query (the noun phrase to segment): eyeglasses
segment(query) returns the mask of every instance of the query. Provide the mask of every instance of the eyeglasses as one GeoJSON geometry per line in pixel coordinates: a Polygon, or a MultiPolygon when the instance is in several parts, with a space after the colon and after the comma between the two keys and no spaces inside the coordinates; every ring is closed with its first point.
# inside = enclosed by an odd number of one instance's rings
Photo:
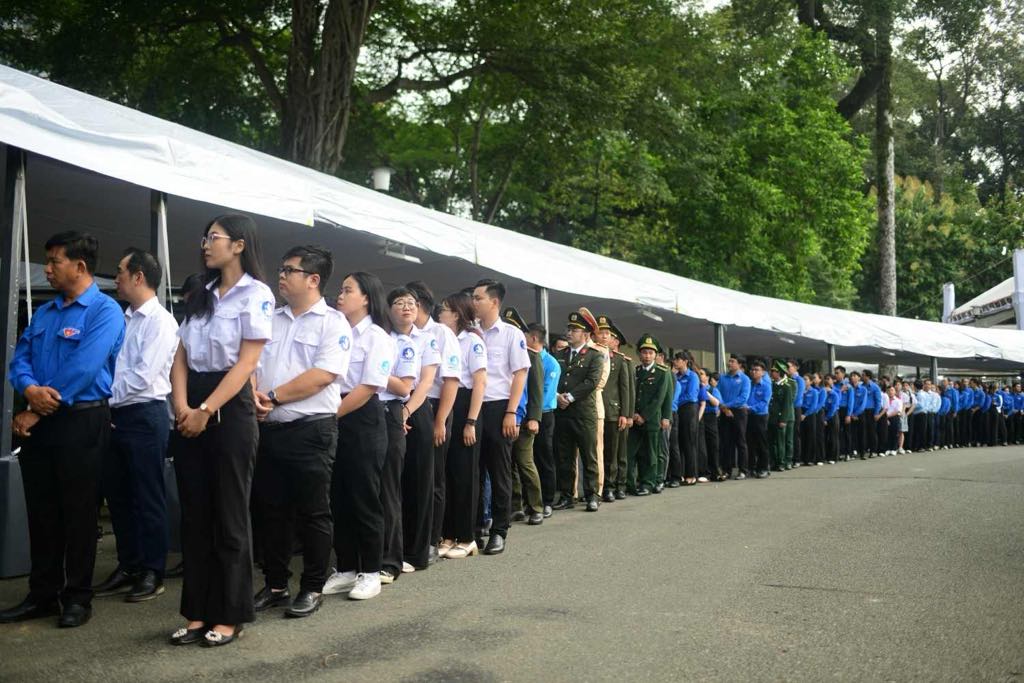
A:
{"type": "Polygon", "coordinates": [[[214,240],[223,238],[224,239],[231,239],[230,235],[219,234],[221,233],[212,233],[203,236],[200,241],[200,245],[202,249],[206,249],[214,240]]]}
{"type": "Polygon", "coordinates": [[[411,300],[405,299],[403,300],[395,300],[392,304],[393,307],[400,309],[415,309],[417,305],[416,300],[411,300]]]}
{"type": "Polygon", "coordinates": [[[302,273],[306,275],[311,275],[316,273],[287,265],[279,267],[279,273],[287,277],[295,273],[302,273]]]}

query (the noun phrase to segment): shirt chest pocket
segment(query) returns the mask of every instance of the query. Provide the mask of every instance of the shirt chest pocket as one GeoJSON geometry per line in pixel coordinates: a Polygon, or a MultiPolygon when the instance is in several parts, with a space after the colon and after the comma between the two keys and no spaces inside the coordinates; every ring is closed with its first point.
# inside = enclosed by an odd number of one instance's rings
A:
{"type": "Polygon", "coordinates": [[[294,359],[296,363],[301,365],[304,370],[312,368],[319,348],[320,338],[319,334],[314,330],[301,330],[295,336],[291,351],[294,359]]]}
{"type": "MultiPolygon", "coordinates": [[[[87,333],[86,322],[83,316],[77,318],[62,321],[62,323],[56,330],[55,335],[57,339],[58,356],[62,361],[70,354],[77,349],[87,333]]],[[[43,343],[44,338],[41,334],[39,338],[39,344],[43,343]]]]}

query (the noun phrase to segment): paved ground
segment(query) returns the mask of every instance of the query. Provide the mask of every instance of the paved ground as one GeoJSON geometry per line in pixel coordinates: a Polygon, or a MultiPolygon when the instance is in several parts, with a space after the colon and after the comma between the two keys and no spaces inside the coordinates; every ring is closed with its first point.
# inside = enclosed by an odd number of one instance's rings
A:
{"type": "MultiPolygon", "coordinates": [[[[998,448],[911,455],[799,470],[765,480],[711,484],[603,506],[597,515],[576,511],[558,514],[539,528],[515,525],[506,555],[444,562],[424,572],[405,576],[375,600],[359,603],[335,597],[310,620],[283,620],[278,612],[260,616],[237,644],[223,649],[172,648],[164,640],[177,626],[178,582],[155,602],[135,606],[111,599],[96,601],[93,621],[81,629],[57,630],[51,620],[0,626],[0,679],[77,681],[278,680],[428,681],[771,680],[1024,680],[1024,448],[998,448]]],[[[0,604],[14,604],[27,590],[24,578],[0,582],[0,604]]],[[[101,545],[97,577],[112,569],[113,540],[109,536],[101,545]]]]}

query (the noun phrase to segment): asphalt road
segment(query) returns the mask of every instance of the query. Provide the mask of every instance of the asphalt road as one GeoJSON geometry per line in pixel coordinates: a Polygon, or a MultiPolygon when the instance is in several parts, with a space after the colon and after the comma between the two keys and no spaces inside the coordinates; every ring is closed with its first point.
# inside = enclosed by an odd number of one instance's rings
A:
{"type": "MultiPolygon", "coordinates": [[[[261,614],[237,643],[225,648],[171,647],[164,640],[180,623],[177,610],[180,583],[172,579],[164,597],[135,606],[113,599],[96,599],[93,621],[79,629],[59,630],[51,619],[0,626],[0,678],[4,681],[58,681],[298,680],[362,681],[893,680],[1024,681],[1024,447],[944,451],[801,469],[769,478],[669,490],[661,495],[606,504],[595,514],[577,511],[558,513],[541,527],[513,526],[506,555],[442,562],[426,571],[404,576],[376,599],[359,603],[335,596],[312,619],[284,620],[279,611],[261,614]]],[[[0,604],[15,604],[27,591],[25,578],[0,581],[0,604]]],[[[97,579],[112,569],[114,544],[109,535],[100,546],[97,579]]]]}

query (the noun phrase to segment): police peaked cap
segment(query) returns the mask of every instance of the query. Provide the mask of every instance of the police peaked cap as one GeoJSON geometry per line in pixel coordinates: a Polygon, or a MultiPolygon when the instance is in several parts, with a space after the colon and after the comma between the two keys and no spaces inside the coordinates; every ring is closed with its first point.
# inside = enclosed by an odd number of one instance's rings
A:
{"type": "Polygon", "coordinates": [[[574,327],[592,333],[595,331],[595,326],[592,322],[592,316],[585,316],[578,311],[573,311],[568,318],[568,327],[574,327]]]}
{"type": "Polygon", "coordinates": [[[656,338],[649,334],[644,333],[639,340],[637,344],[637,350],[650,349],[658,353],[662,352],[662,347],[656,338]]]}
{"type": "Polygon", "coordinates": [[[515,307],[510,306],[505,308],[502,313],[502,317],[504,321],[516,327],[525,334],[526,334],[528,326],[526,322],[515,307]]]}

